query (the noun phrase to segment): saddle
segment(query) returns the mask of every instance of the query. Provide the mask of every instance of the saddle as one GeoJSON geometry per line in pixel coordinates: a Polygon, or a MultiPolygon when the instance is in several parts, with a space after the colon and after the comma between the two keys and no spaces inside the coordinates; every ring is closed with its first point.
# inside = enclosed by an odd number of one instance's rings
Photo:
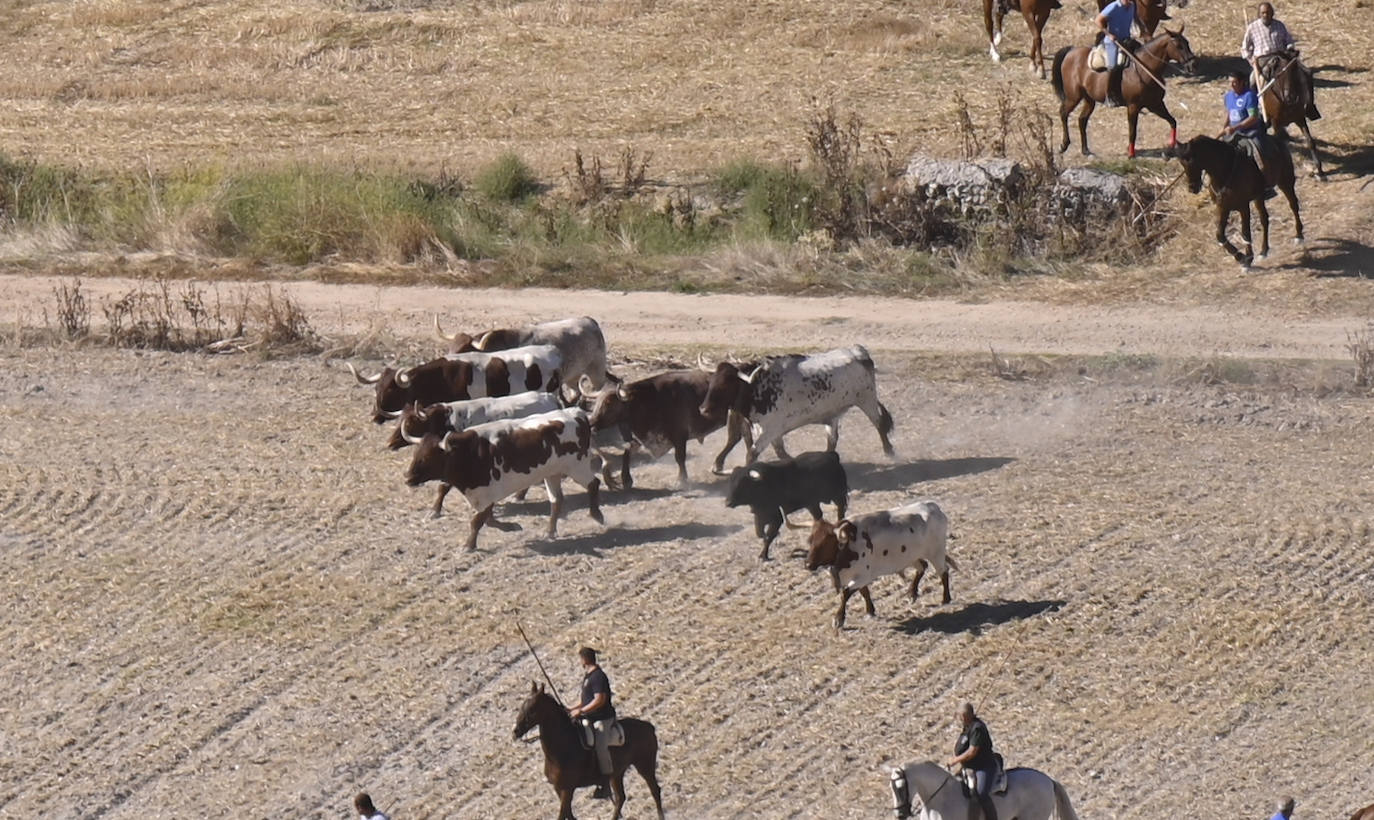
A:
{"type": "MultiPolygon", "coordinates": [[[[1105,43],[1100,42],[1089,50],[1088,64],[1090,69],[1099,72],[1108,70],[1105,43]]],[[[1118,45],[1117,52],[1117,67],[1124,67],[1129,63],[1130,59],[1129,49],[1118,45]]]]}
{"type": "MultiPolygon", "coordinates": [[[[1005,796],[1008,784],[1008,779],[1002,755],[994,752],[993,756],[995,760],[996,767],[994,772],[991,793],[1005,796]]],[[[973,780],[974,770],[964,769],[961,781],[965,798],[974,799],[975,793],[973,780]]]]}
{"type": "MultiPolygon", "coordinates": [[[[595,748],[595,731],[594,724],[605,724],[605,721],[597,721],[581,720],[578,724],[580,728],[579,739],[584,750],[591,750],[595,748]]],[[[606,735],[608,747],[624,746],[625,741],[625,731],[617,718],[602,730],[606,735]]]]}

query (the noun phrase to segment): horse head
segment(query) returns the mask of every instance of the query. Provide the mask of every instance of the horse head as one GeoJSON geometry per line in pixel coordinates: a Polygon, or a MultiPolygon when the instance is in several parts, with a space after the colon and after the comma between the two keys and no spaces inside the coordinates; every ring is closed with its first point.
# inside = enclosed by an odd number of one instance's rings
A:
{"type": "Polygon", "coordinates": [[[1187,22],[1183,22],[1177,31],[1164,27],[1164,31],[1169,38],[1166,53],[1166,58],[1179,64],[1181,71],[1186,75],[1194,75],[1196,68],[1196,55],[1192,52],[1189,42],[1183,33],[1187,22]]]}
{"type": "Polygon", "coordinates": [[[1201,137],[1196,137],[1192,140],[1165,148],[1165,155],[1179,160],[1188,179],[1188,188],[1191,193],[1196,194],[1200,192],[1202,185],[1203,164],[1198,161],[1194,151],[1194,143],[1201,137]]]}
{"type": "Polygon", "coordinates": [[[513,738],[518,740],[532,729],[547,720],[551,714],[562,714],[562,710],[552,698],[545,692],[543,687],[532,682],[530,692],[522,704],[517,716],[517,720],[513,733],[513,738]],[[554,711],[550,711],[551,705],[554,711]]]}

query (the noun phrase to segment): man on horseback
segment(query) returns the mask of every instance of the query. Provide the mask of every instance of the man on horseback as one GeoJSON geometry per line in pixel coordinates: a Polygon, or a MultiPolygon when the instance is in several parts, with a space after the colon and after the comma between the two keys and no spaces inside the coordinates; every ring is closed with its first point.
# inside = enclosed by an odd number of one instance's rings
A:
{"type": "Polygon", "coordinates": [[[577,653],[584,670],[580,704],[568,710],[570,717],[581,720],[584,725],[589,725],[593,732],[595,749],[602,779],[592,795],[596,799],[608,799],[610,795],[608,784],[613,768],[609,750],[607,733],[613,726],[616,716],[612,701],[612,694],[608,678],[597,662],[597,653],[593,648],[583,647],[577,653]]]}
{"type": "Polygon", "coordinates": [[[1280,802],[1277,813],[1269,820],[1291,820],[1295,807],[1295,800],[1291,797],[1286,797],[1280,802]]]}
{"type": "Polygon", "coordinates": [[[1268,183],[1266,156],[1271,154],[1271,144],[1266,134],[1259,113],[1259,104],[1254,89],[1250,87],[1248,73],[1239,69],[1231,73],[1229,90],[1223,95],[1227,118],[1218,138],[1243,150],[1252,158],[1266,182],[1265,199],[1272,198],[1275,194],[1273,186],[1268,183]]]}
{"type": "Polygon", "coordinates": [[[1275,18],[1272,3],[1264,2],[1259,5],[1259,16],[1247,26],[1242,43],[1242,56],[1255,70],[1256,82],[1261,88],[1281,70],[1287,61],[1295,61],[1297,71],[1301,74],[1310,98],[1306,112],[1307,120],[1317,120],[1322,117],[1315,104],[1315,90],[1312,71],[1299,60],[1295,41],[1284,24],[1275,18]]]}
{"type": "Polygon", "coordinates": [[[959,711],[962,730],[955,747],[955,755],[946,763],[950,768],[960,764],[970,791],[977,799],[985,820],[997,820],[997,814],[991,798],[997,767],[997,760],[993,750],[990,734],[984,722],[976,716],[972,703],[965,703],[959,711]]]}
{"type": "Polygon", "coordinates": [[[1101,40],[1105,55],[1105,69],[1109,72],[1105,105],[1112,107],[1124,105],[1121,88],[1122,76],[1126,63],[1130,56],[1139,45],[1131,35],[1136,18],[1135,0],[1114,0],[1105,6],[1096,18],[1096,23],[1101,31],[1101,40]],[[1125,48],[1125,55],[1120,51],[1125,48]]]}

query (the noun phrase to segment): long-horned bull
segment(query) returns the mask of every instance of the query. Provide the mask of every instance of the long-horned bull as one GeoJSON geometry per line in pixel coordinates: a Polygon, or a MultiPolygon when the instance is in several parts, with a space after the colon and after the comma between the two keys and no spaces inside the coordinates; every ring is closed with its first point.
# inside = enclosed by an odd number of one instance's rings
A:
{"type": "Polygon", "coordinates": [[[475,549],[478,532],[492,516],[494,505],[506,497],[543,481],[551,503],[548,537],[554,537],[562,505],[562,478],[570,478],[587,489],[590,514],[595,521],[605,524],[598,502],[600,458],[591,449],[591,428],[586,413],[576,407],[523,418],[491,422],[443,435],[428,433],[422,437],[406,437],[417,446],[404,478],[410,487],[432,481],[443,481],[462,493],[474,511],[465,548],[475,549]]]}
{"type": "Polygon", "coordinates": [[[894,429],[891,415],[877,398],[874,364],[867,350],[860,345],[806,356],[790,355],[771,357],[752,370],[746,370],[729,363],[721,363],[717,368],[702,407],[703,414],[716,415],[733,406],[754,425],[755,443],[747,449],[746,462],[755,462],[760,451],[771,445],[782,456],[781,440],[786,433],[809,424],[823,424],[827,430],[827,450],[835,450],[838,441],[840,417],[851,407],[858,407],[871,421],[878,433],[885,453],[894,453],[888,434],[894,429]]]}
{"type": "Polygon", "coordinates": [[[589,316],[571,318],[511,328],[496,328],[479,333],[475,336],[464,333],[444,334],[437,313],[434,318],[434,329],[437,337],[449,343],[450,352],[497,351],[523,346],[549,344],[557,347],[563,355],[563,383],[570,391],[574,390],[583,375],[588,377],[598,390],[607,380],[618,382],[618,378],[606,371],[606,343],[599,324],[589,316]]]}
{"type": "Polygon", "coordinates": [[[947,552],[949,533],[948,519],[935,501],[925,500],[902,507],[845,519],[842,512],[836,525],[817,519],[812,527],[806,568],[813,571],[823,566],[829,567],[833,586],[840,594],[840,603],[834,617],[835,628],[844,627],[847,602],[856,590],[862,595],[868,616],[874,616],[875,612],[868,585],[876,578],[917,567],[908,592],[912,601],[916,601],[920,583],[928,566],[940,574],[943,586],[942,603],[950,602],[949,568],[958,568],[947,552]]]}
{"type": "Polygon", "coordinates": [[[727,443],[715,461],[718,465],[741,438],[752,440],[741,416],[732,412],[715,417],[703,415],[700,408],[710,381],[710,374],[699,370],[673,370],[653,375],[633,382],[607,386],[598,391],[585,379],[578,383],[583,396],[591,400],[591,424],[595,431],[617,430],[626,444],[620,478],[627,489],[633,485],[630,469],[632,450],[642,448],[657,459],[672,449],[678,466],[679,483],[684,484],[688,481],[686,462],[688,440],[694,438],[701,443],[708,434],[727,426],[727,443]]]}
{"type": "Polygon", "coordinates": [[[562,356],[558,349],[550,345],[536,345],[489,353],[476,352],[446,355],[415,367],[398,370],[386,367],[374,377],[363,377],[350,364],[350,369],[361,384],[376,384],[373,421],[381,423],[398,416],[408,404],[418,402],[423,406],[436,403],[494,396],[504,396],[531,390],[558,391],[561,381],[562,356]]]}

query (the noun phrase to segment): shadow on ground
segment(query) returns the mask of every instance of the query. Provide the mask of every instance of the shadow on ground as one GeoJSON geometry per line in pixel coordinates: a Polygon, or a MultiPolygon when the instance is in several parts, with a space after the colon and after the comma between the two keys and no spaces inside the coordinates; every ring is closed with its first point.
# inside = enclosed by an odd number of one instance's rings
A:
{"type": "Polygon", "coordinates": [[[602,550],[637,546],[655,542],[723,537],[738,531],[741,527],[688,523],[644,528],[630,528],[614,527],[603,531],[580,536],[541,541],[529,544],[529,552],[543,556],[580,554],[596,555],[602,550]]]}
{"type": "Polygon", "coordinates": [[[933,615],[908,618],[893,628],[911,635],[931,631],[947,634],[967,633],[981,634],[986,627],[1001,625],[1016,620],[1021,620],[1036,616],[1048,611],[1056,611],[1065,605],[1064,600],[1046,600],[1042,601],[1003,601],[992,603],[974,603],[956,611],[939,612],[933,615]]]}
{"type": "Polygon", "coordinates": [[[844,465],[851,490],[871,491],[892,490],[920,483],[979,473],[1001,468],[1016,460],[1009,457],[969,457],[943,460],[927,460],[898,464],[874,464],[856,463],[844,465]]]}

